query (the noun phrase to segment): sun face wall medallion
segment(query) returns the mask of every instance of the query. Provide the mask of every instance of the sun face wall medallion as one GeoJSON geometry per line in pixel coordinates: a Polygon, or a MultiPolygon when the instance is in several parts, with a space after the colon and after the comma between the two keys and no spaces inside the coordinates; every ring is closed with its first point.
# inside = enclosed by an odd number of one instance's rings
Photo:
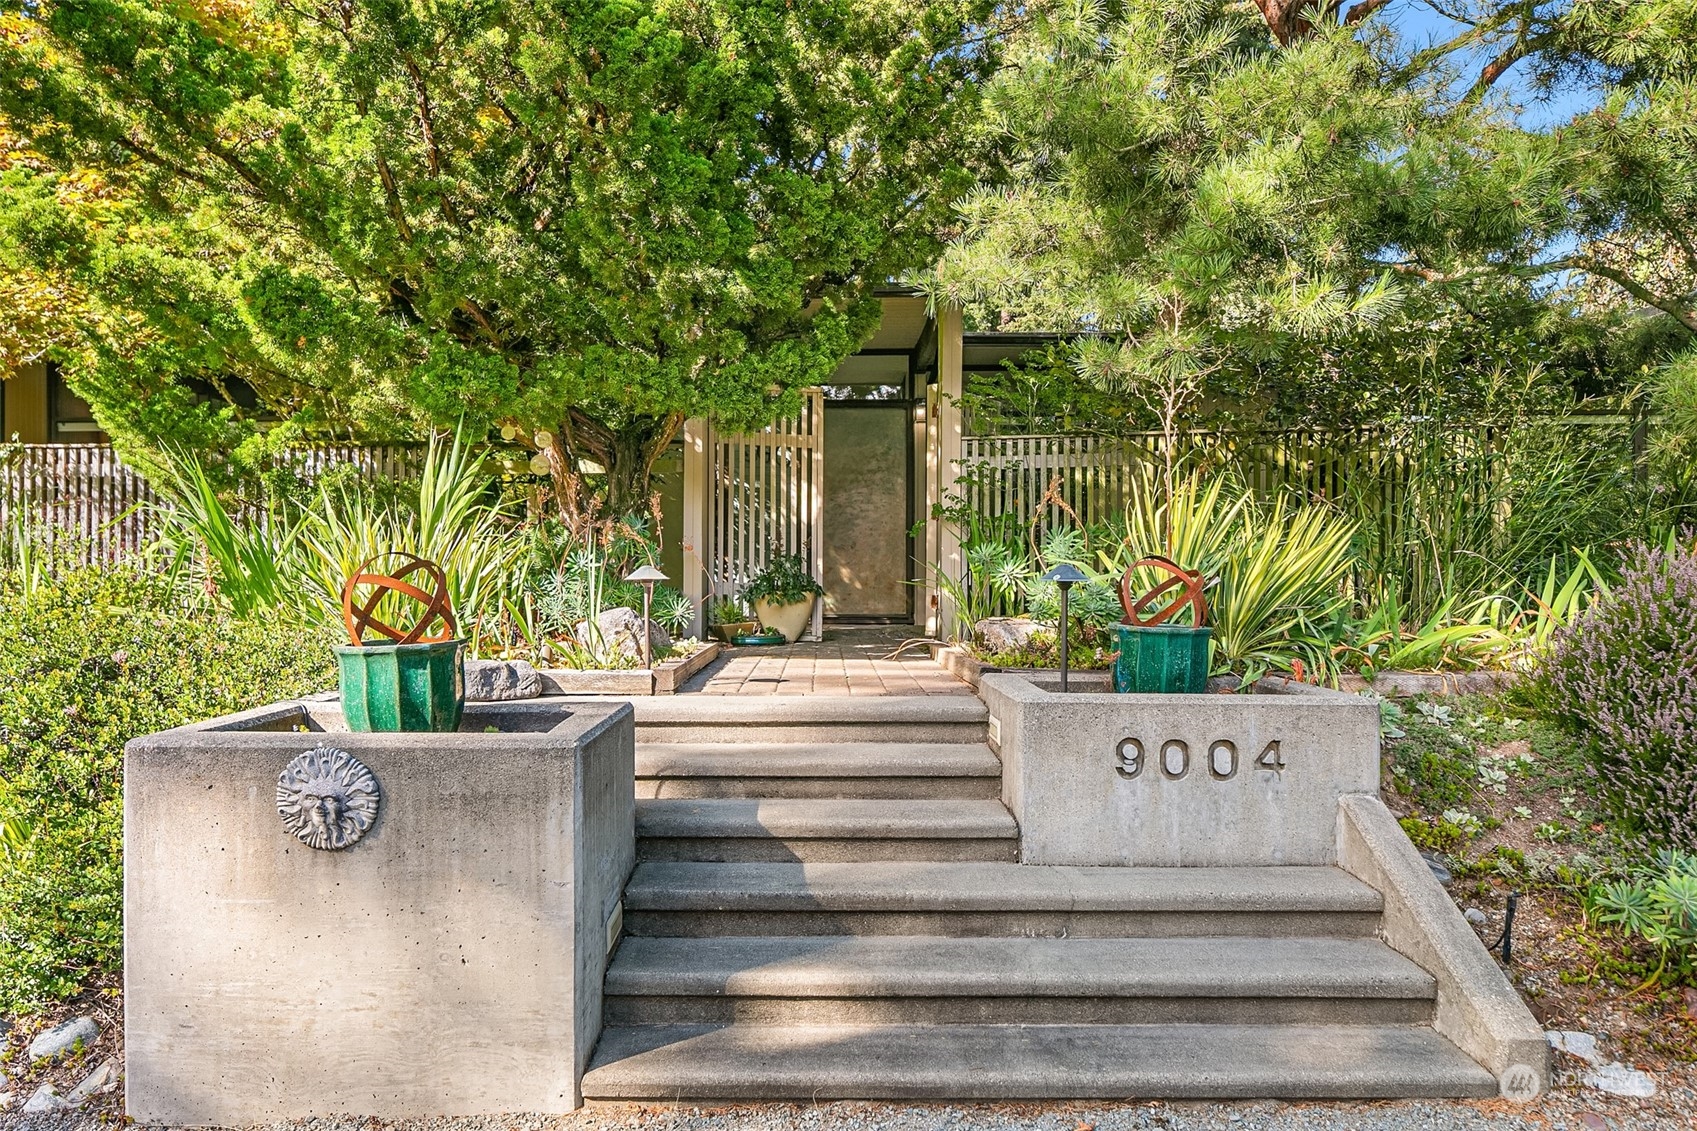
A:
{"type": "Polygon", "coordinates": [[[380,789],[372,770],[346,751],[330,747],[320,747],[296,756],[278,777],[277,804],[285,829],[305,844],[316,849],[333,851],[347,848],[359,840],[375,821],[380,803],[380,789]]]}

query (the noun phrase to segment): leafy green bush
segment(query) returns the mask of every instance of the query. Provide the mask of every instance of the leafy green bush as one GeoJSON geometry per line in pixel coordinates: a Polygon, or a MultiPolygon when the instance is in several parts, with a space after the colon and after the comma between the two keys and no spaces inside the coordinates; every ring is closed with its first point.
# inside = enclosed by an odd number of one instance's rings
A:
{"type": "Polygon", "coordinates": [[[168,581],[154,574],[108,567],[82,569],[23,585],[14,573],[0,576],[0,783],[0,1012],[20,1012],[78,992],[88,981],[118,971],[122,950],[122,752],[129,738],[334,684],[329,639],[314,631],[232,619],[203,607],[190,607],[168,581]]]}

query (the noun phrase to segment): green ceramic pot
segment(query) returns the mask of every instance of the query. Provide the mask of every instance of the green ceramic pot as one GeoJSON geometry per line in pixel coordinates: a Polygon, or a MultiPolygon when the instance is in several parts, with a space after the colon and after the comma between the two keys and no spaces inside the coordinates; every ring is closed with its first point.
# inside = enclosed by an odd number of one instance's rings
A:
{"type": "Polygon", "coordinates": [[[1119,647],[1114,669],[1114,687],[1117,692],[1150,693],[1200,693],[1206,691],[1210,662],[1211,628],[1167,625],[1145,627],[1121,624],[1117,626],[1119,647]]]}
{"type": "Polygon", "coordinates": [[[335,649],[338,660],[343,711],[351,732],[452,732],[459,728],[464,705],[463,640],[453,640],[431,644],[339,646],[335,649]]]}

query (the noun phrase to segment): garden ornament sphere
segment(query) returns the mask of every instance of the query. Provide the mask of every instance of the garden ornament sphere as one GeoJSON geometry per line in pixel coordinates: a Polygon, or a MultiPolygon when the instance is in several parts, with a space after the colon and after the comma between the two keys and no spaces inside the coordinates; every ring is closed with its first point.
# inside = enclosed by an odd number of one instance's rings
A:
{"type": "Polygon", "coordinates": [[[1194,610],[1194,625],[1199,628],[1206,626],[1208,610],[1204,592],[1209,583],[1200,572],[1186,569],[1164,556],[1154,555],[1138,561],[1127,569],[1120,580],[1120,596],[1125,615],[1122,623],[1140,627],[1155,627],[1169,622],[1187,605],[1194,610]],[[1133,600],[1131,589],[1134,572],[1146,566],[1165,571],[1169,576],[1147,592],[1133,600]],[[1151,607],[1175,589],[1179,590],[1165,606],[1151,612],[1151,607]]]}
{"type": "Polygon", "coordinates": [[[342,591],[344,621],[351,643],[357,647],[371,642],[366,639],[367,631],[400,645],[446,642],[455,639],[458,631],[449,596],[444,570],[435,562],[405,552],[389,552],[375,555],[361,564],[347,580],[342,591]],[[414,600],[422,609],[410,627],[398,628],[387,624],[374,614],[384,597],[392,593],[414,600]],[[386,559],[399,559],[399,567],[388,573],[373,572],[371,566],[386,559]],[[361,601],[358,590],[370,586],[369,592],[361,601]],[[418,583],[408,580],[416,575],[418,583]]]}

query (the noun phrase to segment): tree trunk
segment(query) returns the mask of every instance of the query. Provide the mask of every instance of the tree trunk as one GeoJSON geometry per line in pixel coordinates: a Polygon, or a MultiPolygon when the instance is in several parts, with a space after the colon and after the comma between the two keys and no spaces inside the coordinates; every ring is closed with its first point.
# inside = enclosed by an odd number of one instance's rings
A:
{"type": "Polygon", "coordinates": [[[574,410],[555,435],[548,454],[556,498],[562,514],[574,526],[594,525],[634,515],[657,514],[652,483],[653,467],[680,430],[684,419],[681,413],[635,418],[611,427],[574,410]],[[586,469],[585,464],[598,466],[603,470],[586,469]]]}

